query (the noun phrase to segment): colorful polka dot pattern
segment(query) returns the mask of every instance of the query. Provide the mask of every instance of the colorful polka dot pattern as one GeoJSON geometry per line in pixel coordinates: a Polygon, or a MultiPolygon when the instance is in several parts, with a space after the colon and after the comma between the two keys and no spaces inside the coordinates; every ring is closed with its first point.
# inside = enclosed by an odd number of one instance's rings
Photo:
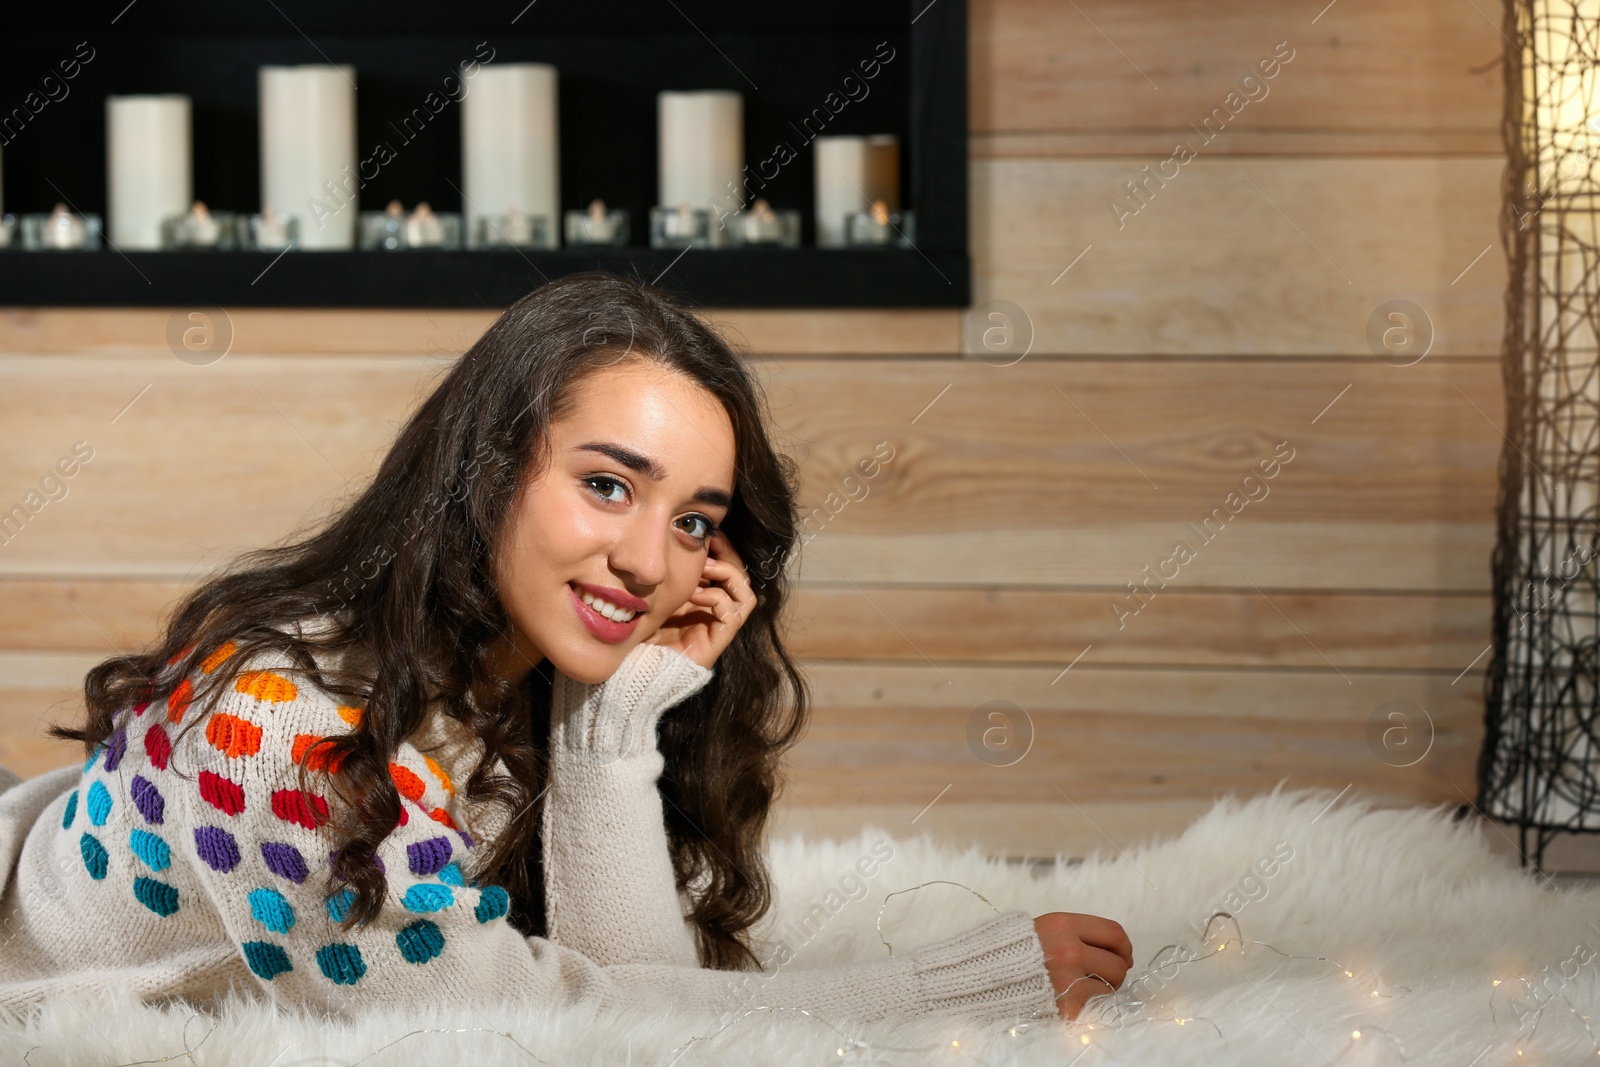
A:
{"type": "Polygon", "coordinates": [[[271,808],[276,818],[314,830],[329,819],[328,805],[322,797],[295,789],[279,789],[271,795],[271,808]]]}
{"type": "Polygon", "coordinates": [[[105,785],[99,781],[95,781],[91,786],[88,794],[87,811],[90,822],[97,827],[104,826],[109,816],[113,803],[111,796],[105,785]]]}
{"type": "Polygon", "coordinates": [[[170,740],[164,729],[158,724],[152,724],[144,736],[144,745],[147,756],[152,766],[160,770],[166,770],[170,759],[172,748],[170,740]]]}
{"type": "Polygon", "coordinates": [[[475,911],[475,917],[479,923],[486,923],[505,916],[509,908],[509,894],[503,887],[492,885],[482,889],[475,911]]]}
{"type": "Polygon", "coordinates": [[[310,873],[302,854],[294,846],[280,842],[263,842],[260,847],[263,859],[267,867],[271,872],[298,884],[303,884],[310,873]]]}
{"type": "Polygon", "coordinates": [[[126,726],[119,726],[113,733],[108,742],[103,766],[108,773],[116,770],[126,752],[127,744],[126,726]]]}
{"type": "Polygon", "coordinates": [[[174,914],[178,909],[178,891],[174,886],[143,876],[134,879],[133,890],[136,899],[155,914],[164,917],[174,914]]]}
{"type": "Polygon", "coordinates": [[[451,860],[452,848],[448,839],[442,836],[407,845],[408,864],[411,872],[419,876],[433,875],[439,871],[451,860]]]}
{"type": "Polygon", "coordinates": [[[188,679],[184,679],[169,696],[167,702],[167,720],[175,724],[181,722],[193,699],[193,685],[188,679]]]}
{"type": "Polygon", "coordinates": [[[328,899],[326,903],[327,913],[331,921],[337,924],[343,923],[356,899],[356,893],[347,887],[328,899]]]}
{"type": "Polygon", "coordinates": [[[199,791],[202,799],[225,814],[232,816],[243,812],[245,808],[245,801],[242,787],[236,782],[208,770],[202,770],[198,776],[199,791]]]}
{"type": "Polygon", "coordinates": [[[80,838],[80,854],[86,869],[93,879],[102,880],[107,876],[109,856],[106,850],[99,840],[85,831],[80,838]]]}
{"type": "Polygon", "coordinates": [[[241,673],[235,684],[237,691],[251,696],[264,703],[283,703],[293,701],[297,695],[297,688],[289,679],[270,671],[251,671],[241,673]]]}
{"type": "Polygon", "coordinates": [[[170,849],[162,838],[147,830],[136,828],[130,832],[130,849],[151,871],[158,872],[166,869],[171,863],[170,849]]]}
{"type": "Polygon", "coordinates": [[[315,954],[319,968],[328,979],[338,984],[352,985],[366,973],[366,965],[357,946],[353,944],[343,943],[334,943],[319,948],[315,954]]]}
{"type": "Polygon", "coordinates": [[[232,834],[222,828],[213,826],[202,826],[195,829],[194,834],[197,854],[211,868],[221,873],[229,873],[241,862],[241,855],[236,840],[232,834]]]}
{"type": "Polygon", "coordinates": [[[449,886],[436,883],[418,883],[409,887],[402,898],[402,902],[406,909],[415,913],[430,913],[448,907],[454,903],[453,892],[449,886]]]}
{"type": "Polygon", "coordinates": [[[261,728],[248,720],[226,713],[215,713],[207,721],[206,738],[212,745],[231,759],[254,755],[259,752],[262,735],[261,728]]]}
{"type": "Polygon", "coordinates": [[[248,965],[253,973],[265,980],[271,981],[279,975],[292,970],[292,964],[283,948],[272,943],[257,941],[248,941],[240,945],[248,965]]]}
{"type": "Polygon", "coordinates": [[[395,939],[402,955],[408,962],[415,964],[425,963],[438,956],[443,952],[445,942],[443,934],[438,925],[428,920],[420,920],[403,928],[395,939]]]}
{"type": "Polygon", "coordinates": [[[294,911],[288,900],[279,892],[271,888],[263,887],[252,890],[248,897],[252,918],[274,933],[285,934],[294,926],[296,919],[294,911]]]}
{"type": "Polygon", "coordinates": [[[134,775],[131,791],[135,806],[148,823],[158,825],[164,823],[165,799],[155,785],[140,775],[134,775]]]}
{"type": "MultiPolygon", "coordinates": [[[[258,798],[291,836],[288,840],[257,841],[259,867],[229,826],[247,811],[247,773],[202,769],[193,781],[162,781],[156,772],[167,772],[175,754],[171,726],[182,723],[195,699],[194,681],[185,677],[167,697],[164,716],[152,715],[141,724],[142,734],[130,738],[129,727],[150,704],[140,703],[83,764],[86,778],[97,763],[107,774],[126,773],[130,750],[142,750],[150,770],[127,777],[127,814],[119,814],[112,790],[98,778],[66,796],[61,829],[71,832],[81,810],[92,828],[107,828],[114,816],[126,826],[132,897],[155,917],[166,918],[180,911],[182,877],[171,845],[159,830],[167,821],[169,796],[161,789],[192,789],[206,808],[181,808],[183,813],[213,811],[212,821],[193,827],[194,857],[209,870],[231,878],[277,876],[278,886],[258,882],[243,895],[252,927],[264,935],[290,936],[300,919],[291,898],[313,873],[292,834],[318,833],[331,817],[325,797],[286,785],[258,798]]],[[[405,845],[408,874],[436,880],[409,883],[400,897],[401,907],[415,915],[439,916],[458,903],[457,892],[477,892],[473,914],[480,924],[506,916],[510,896],[498,885],[481,888],[462,873],[451,837],[439,834],[405,845]]],[[[396,828],[408,825],[408,808],[413,804],[471,848],[474,842],[439,802],[456,796],[448,771],[429,755],[420,756],[432,782],[401,762],[390,763],[390,775],[403,799],[396,828]]],[[[262,755],[268,727],[236,704],[232,712],[212,711],[202,732],[209,746],[229,761],[247,761],[262,755]]],[[[330,939],[313,950],[318,972],[331,983],[353,986],[367,974],[370,965],[357,944],[330,939]]],[[[443,954],[447,938],[439,920],[418,917],[394,934],[395,951],[408,964],[425,965],[443,954]]],[[[299,695],[296,684],[275,671],[241,671],[233,687],[270,714],[299,695]]],[[[292,946],[265,940],[242,940],[238,945],[249,971],[266,982],[295,971],[292,946]]],[[[338,774],[343,757],[330,757],[327,733],[297,732],[283,742],[293,764],[338,774]]],[[[76,847],[90,879],[106,881],[114,861],[97,834],[81,831],[76,847]]],[[[328,922],[337,928],[347,920],[357,898],[354,890],[346,886],[323,901],[328,922]]],[[[231,640],[204,658],[199,669],[210,674],[238,651],[231,640]]],[[[362,727],[364,710],[338,705],[337,717],[354,730],[362,727]]],[[[338,850],[328,853],[331,870],[338,872],[338,850]]],[[[192,646],[171,660],[191,662],[192,646]]],[[[384,859],[375,855],[370,860],[385,872],[384,859]]]]}

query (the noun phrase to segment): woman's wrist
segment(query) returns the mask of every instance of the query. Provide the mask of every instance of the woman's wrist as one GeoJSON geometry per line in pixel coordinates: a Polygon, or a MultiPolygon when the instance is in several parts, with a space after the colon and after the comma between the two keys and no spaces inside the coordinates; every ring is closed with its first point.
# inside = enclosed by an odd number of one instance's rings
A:
{"type": "Polygon", "coordinates": [[[675,650],[662,645],[644,643],[634,647],[611,676],[599,683],[581,683],[557,671],[552,688],[551,711],[551,750],[604,761],[656,750],[655,730],[663,713],[704,687],[715,673],[675,650]]]}

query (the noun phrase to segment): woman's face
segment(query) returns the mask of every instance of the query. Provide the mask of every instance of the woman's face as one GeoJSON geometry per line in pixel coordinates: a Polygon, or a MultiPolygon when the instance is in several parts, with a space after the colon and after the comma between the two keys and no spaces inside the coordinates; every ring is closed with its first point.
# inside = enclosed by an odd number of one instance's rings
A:
{"type": "Polygon", "coordinates": [[[731,421],[720,402],[698,384],[677,372],[631,359],[593,372],[577,385],[570,413],[551,424],[551,461],[547,471],[525,483],[508,516],[495,562],[495,577],[503,606],[515,632],[496,651],[498,674],[515,682],[543,658],[573,680],[591,683],[608,679],[631,649],[655,633],[701,583],[711,530],[726,517],[734,488],[735,439],[731,421]],[[590,593],[608,589],[610,606],[584,603],[585,585],[590,593]],[[639,612],[630,619],[624,619],[615,607],[639,612]]]}

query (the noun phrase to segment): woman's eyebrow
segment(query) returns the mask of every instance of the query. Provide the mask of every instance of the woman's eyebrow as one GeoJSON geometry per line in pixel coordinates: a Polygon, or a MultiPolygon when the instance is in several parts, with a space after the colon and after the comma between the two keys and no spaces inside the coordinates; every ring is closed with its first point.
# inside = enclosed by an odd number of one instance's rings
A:
{"type": "MultiPolygon", "coordinates": [[[[626,467],[657,482],[662,481],[667,475],[665,469],[653,459],[633,449],[611,442],[588,442],[574,447],[574,451],[591,451],[605,455],[626,467]]],[[[690,500],[710,506],[731,507],[731,494],[712,486],[701,486],[692,495],[690,500]]]]}

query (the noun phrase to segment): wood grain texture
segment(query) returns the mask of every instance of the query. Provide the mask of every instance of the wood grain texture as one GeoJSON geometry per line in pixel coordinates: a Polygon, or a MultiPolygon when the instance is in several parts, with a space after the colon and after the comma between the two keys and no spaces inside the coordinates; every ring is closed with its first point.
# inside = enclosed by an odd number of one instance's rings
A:
{"type": "MultiPolygon", "coordinates": [[[[1429,360],[1401,369],[1375,362],[1027,361],[1000,368],[981,361],[773,360],[760,366],[779,441],[801,463],[806,526],[795,575],[812,581],[1092,587],[1117,590],[1161,567],[1180,539],[1196,552],[1168,588],[1485,591],[1499,434],[1490,416],[1500,408],[1498,370],[1491,364],[1429,360]],[[1282,446],[1295,457],[1252,491],[1243,479],[1282,446]],[[895,451],[869,481],[857,469],[882,441],[895,451]],[[1195,532],[1210,515],[1209,543],[1195,532]],[[1235,493],[1267,494],[1251,504],[1235,493]]],[[[0,359],[0,419],[10,434],[0,465],[9,510],[79,438],[93,444],[96,456],[0,550],[0,576],[188,578],[206,572],[247,548],[274,544],[311,527],[364,486],[404,418],[448,364],[443,360],[231,356],[203,369],[168,360],[0,359]]]]}
{"type": "Polygon", "coordinates": [[[1394,136],[1400,149],[1409,134],[1499,137],[1502,44],[1494,5],[1413,0],[1339,0],[1317,15],[1322,3],[1295,5],[1198,0],[1078,0],[1070,5],[1047,0],[976,0],[970,7],[970,128],[980,134],[1027,131],[1117,134],[1183,130],[1210,114],[1283,41],[1294,55],[1233,118],[1234,124],[1252,131],[1291,131],[1336,137],[1370,133],[1394,136]]]}
{"type": "MultiPolygon", "coordinates": [[[[234,309],[204,322],[187,317],[196,309],[46,309],[0,308],[0,352],[36,354],[170,355],[169,330],[197,324],[233,335],[228,354],[453,356],[464,352],[493,322],[499,311],[337,309],[234,309]]],[[[951,354],[959,351],[961,313],[953,310],[830,310],[826,312],[749,309],[707,309],[702,315],[737,345],[768,355],[841,354],[951,354]]]]}
{"type": "MultiPolygon", "coordinates": [[[[1470,786],[1471,762],[1481,728],[1481,670],[1453,680],[1444,674],[1393,671],[1340,678],[1334,671],[1150,669],[1098,666],[1085,661],[1063,676],[1054,667],[806,661],[803,665],[812,702],[811,728],[790,754],[779,829],[821,824],[843,833],[844,821],[898,818],[910,830],[972,830],[975,810],[986,818],[1009,813],[994,846],[1049,854],[1051,841],[1082,840],[1072,824],[1084,812],[1123,811],[1114,825],[1132,831],[1176,829],[1164,818],[1197,815],[1219,794],[1264,791],[1278,785],[1343,789],[1415,803],[1455,803],[1470,786]],[[1412,715],[1400,740],[1374,741],[1372,723],[1391,726],[1386,711],[1398,706],[1412,715]],[[1012,701],[1008,720],[991,720],[992,701],[1012,701]],[[978,759],[985,728],[1008,730],[987,738],[991,763],[978,759]]],[[[81,677],[99,658],[85,654],[0,652],[0,763],[29,775],[81,758],[71,746],[43,736],[46,721],[74,722],[81,713],[81,677]]]]}
{"type": "MultiPolygon", "coordinates": [[[[799,585],[785,625],[790,652],[805,659],[1061,664],[1093,644],[1093,665],[1336,667],[1353,671],[1409,669],[1459,670],[1488,643],[1489,600],[1482,596],[1171,590],[1133,617],[1120,617],[1109,605],[1125,601],[1114,589],[1096,591],[898,586],[863,581],[842,586],[799,585]]],[[[0,650],[79,651],[112,654],[134,651],[157,639],[161,616],[188,587],[175,582],[0,578],[0,650]]]]}
{"type": "Polygon", "coordinates": [[[1109,355],[1353,355],[1374,358],[1367,334],[1369,319],[1384,302],[1404,298],[1420,306],[1433,324],[1432,355],[1493,356],[1500,347],[1506,274],[1497,228],[1501,163],[1499,159],[1233,159],[1200,157],[1157,173],[1168,154],[1112,160],[977,160],[971,164],[975,308],[1000,299],[1020,307],[1033,325],[1033,353],[1109,355]],[[1126,184],[1148,182],[1138,200],[1126,184]]]}

